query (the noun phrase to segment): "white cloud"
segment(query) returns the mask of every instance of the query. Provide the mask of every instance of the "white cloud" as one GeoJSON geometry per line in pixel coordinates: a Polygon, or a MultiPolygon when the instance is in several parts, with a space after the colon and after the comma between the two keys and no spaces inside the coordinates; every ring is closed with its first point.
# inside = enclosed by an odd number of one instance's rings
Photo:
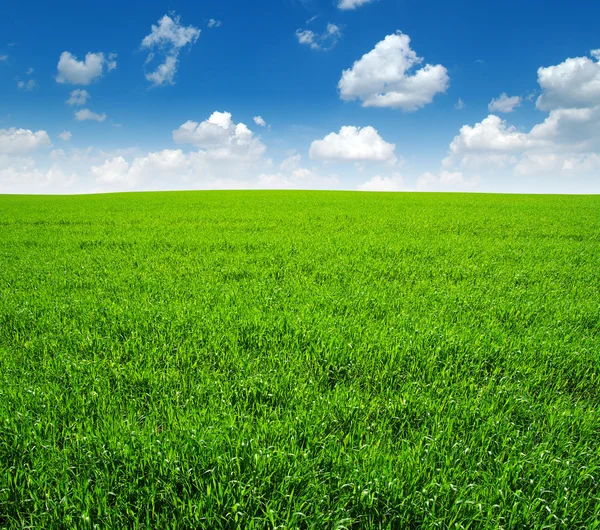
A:
{"type": "Polygon", "coordinates": [[[146,74],[146,79],[151,82],[154,86],[158,86],[170,84],[174,84],[174,76],[177,70],[178,60],[175,56],[167,56],[162,64],[153,72],[146,74]]]}
{"type": "Polygon", "coordinates": [[[296,35],[300,44],[312,45],[317,38],[317,34],[310,30],[301,30],[296,30],[296,35]]]}
{"type": "Polygon", "coordinates": [[[16,166],[9,166],[7,167],[0,167],[0,190],[4,193],[64,193],[69,191],[77,181],[77,176],[73,174],[69,175],[58,168],[54,166],[47,170],[41,170],[34,167],[23,168],[16,166]]]}
{"type": "Polygon", "coordinates": [[[35,80],[31,79],[26,82],[22,81],[18,81],[17,85],[19,89],[27,91],[32,91],[36,89],[37,88],[37,84],[35,80]]]}
{"type": "Polygon", "coordinates": [[[207,24],[209,28],[217,28],[221,26],[222,24],[222,22],[220,20],[210,19],[207,24]]]}
{"type": "Polygon", "coordinates": [[[117,68],[117,61],[116,63],[117,54],[115,53],[109,53],[108,56],[107,63],[106,61],[107,71],[109,72],[117,68]]]}
{"type": "Polygon", "coordinates": [[[0,62],[3,62],[8,61],[9,57],[8,55],[4,54],[5,55],[0,55],[0,62]]]}
{"type": "Polygon", "coordinates": [[[30,67],[30,68],[27,69],[26,74],[27,75],[32,75],[34,71],[34,69],[30,67]]]}
{"type": "Polygon", "coordinates": [[[302,158],[300,154],[293,152],[279,165],[279,171],[274,173],[266,172],[259,174],[258,180],[247,184],[248,187],[258,189],[335,189],[339,187],[340,181],[337,175],[324,175],[320,174],[317,168],[310,168],[302,167],[302,158]]]}
{"type": "Polygon", "coordinates": [[[538,69],[538,82],[543,92],[538,98],[536,104],[538,109],[547,111],[560,108],[585,108],[600,105],[600,53],[593,49],[592,54],[595,60],[584,57],[570,58],[557,65],[538,69]]]}
{"type": "Polygon", "coordinates": [[[265,153],[266,148],[259,139],[255,137],[250,129],[243,123],[234,124],[230,112],[214,112],[208,119],[200,123],[192,121],[186,122],[173,132],[173,138],[176,143],[183,144],[190,144],[205,150],[205,156],[211,159],[236,159],[257,160],[265,153]]]}
{"type": "Polygon", "coordinates": [[[289,156],[281,162],[280,169],[283,171],[292,171],[300,168],[301,156],[300,154],[294,153],[289,156]]]}
{"type": "Polygon", "coordinates": [[[259,175],[257,184],[251,184],[251,187],[263,189],[334,189],[339,187],[340,182],[337,176],[320,176],[315,169],[309,169],[298,166],[282,172],[274,173],[264,173],[259,175]]]}
{"type": "Polygon", "coordinates": [[[459,133],[453,140],[450,145],[450,154],[454,156],[460,156],[467,152],[480,151],[518,151],[528,147],[535,143],[526,133],[520,132],[514,127],[508,125],[506,121],[495,115],[490,115],[475,126],[464,125],[461,129],[459,133]]]}
{"type": "Polygon", "coordinates": [[[61,54],[57,67],[58,71],[56,78],[57,83],[80,85],[88,85],[100,78],[103,74],[105,69],[109,72],[116,68],[115,54],[109,54],[107,59],[103,53],[88,53],[83,61],[78,61],[77,57],[66,51],[61,54]]]}
{"type": "Polygon", "coordinates": [[[584,176],[594,180],[600,171],[600,65],[586,57],[569,58],[558,65],[538,69],[538,77],[541,93],[537,100],[537,108],[550,111],[545,119],[527,131],[510,125],[499,117],[492,114],[474,125],[464,125],[449,146],[448,156],[442,161],[442,170],[451,173],[468,173],[472,178],[464,177],[465,181],[484,175],[499,178],[511,175],[518,177],[543,176],[549,178],[584,176]]]}
{"type": "Polygon", "coordinates": [[[466,106],[462,99],[460,97],[454,107],[457,110],[461,110],[465,108],[466,106]]]}
{"type": "Polygon", "coordinates": [[[66,159],[68,157],[63,149],[55,149],[50,152],[49,158],[53,161],[61,161],[66,159]]]}
{"type": "Polygon", "coordinates": [[[66,102],[68,105],[81,106],[85,105],[88,99],[92,97],[90,95],[86,90],[82,89],[77,89],[72,91],[69,98],[66,102]]]}
{"type": "Polygon", "coordinates": [[[133,189],[137,187],[148,188],[167,188],[171,185],[176,184],[176,180],[190,171],[190,158],[179,149],[175,150],[166,149],[162,151],[150,153],[144,156],[135,157],[130,164],[122,155],[107,159],[102,165],[92,167],[90,172],[98,185],[108,185],[109,190],[122,188],[133,189]],[[157,180],[162,180],[162,186],[157,184],[157,180]]]}
{"type": "Polygon", "coordinates": [[[596,153],[569,153],[565,154],[551,153],[540,153],[530,152],[523,155],[514,167],[514,174],[517,176],[528,176],[537,175],[542,176],[557,175],[570,176],[580,174],[597,174],[600,170],[600,154],[596,153]]]}
{"type": "Polygon", "coordinates": [[[29,153],[43,147],[49,147],[52,145],[49,137],[46,131],[42,130],[35,132],[25,129],[8,128],[10,129],[0,129],[0,154],[11,155],[19,155],[25,153],[29,153]]]}
{"type": "Polygon", "coordinates": [[[175,48],[177,49],[185,47],[186,45],[195,43],[199,37],[201,30],[192,26],[185,27],[180,24],[180,17],[172,18],[165,14],[159,21],[158,26],[151,25],[151,33],[144,38],[141,45],[143,48],[164,47],[171,49],[175,48]]]}
{"type": "Polygon", "coordinates": [[[363,5],[373,2],[375,0],[340,0],[337,5],[338,8],[342,10],[352,10],[363,5]]]}
{"type": "MultiPolygon", "coordinates": [[[[176,73],[178,65],[178,56],[181,49],[188,45],[193,45],[199,38],[201,30],[193,26],[184,26],[180,24],[180,17],[171,18],[170,16],[166,15],[159,20],[158,26],[152,24],[151,33],[142,40],[141,47],[146,49],[153,50],[163,55],[164,59],[154,72],[147,73],[145,78],[155,86],[174,84],[174,77],[176,73]]],[[[155,52],[150,52],[146,60],[145,64],[149,64],[155,58],[155,52]]]]}
{"type": "Polygon", "coordinates": [[[561,145],[568,145],[569,149],[578,151],[593,150],[600,150],[600,105],[588,108],[561,108],[552,110],[544,122],[533,127],[529,135],[532,138],[550,145],[556,150],[561,145]]]}
{"type": "Polygon", "coordinates": [[[515,96],[509,97],[506,93],[502,93],[498,98],[492,98],[491,102],[488,105],[488,110],[491,112],[497,112],[508,113],[513,112],[515,108],[521,105],[521,96],[515,96]]]}
{"type": "Polygon", "coordinates": [[[167,149],[136,157],[129,163],[123,154],[106,159],[102,164],[93,166],[90,172],[100,190],[137,189],[252,189],[265,187],[264,174],[248,171],[256,166],[237,159],[211,159],[205,151],[185,153],[180,149],[167,149]]]}
{"type": "MultiPolygon", "coordinates": [[[[197,149],[186,153],[183,149],[170,149],[136,156],[131,160],[126,153],[114,154],[93,165],[90,174],[96,185],[103,191],[127,189],[243,189],[265,187],[265,179],[272,162],[264,156],[266,148],[244,124],[234,122],[229,112],[214,112],[208,119],[200,123],[188,121],[173,132],[173,138],[176,143],[193,145],[197,149]]],[[[289,173],[281,173],[282,181],[303,183],[310,182],[309,175],[303,175],[300,167],[294,167],[289,173]]]]}
{"type": "Polygon", "coordinates": [[[363,107],[385,107],[396,108],[410,112],[421,108],[432,101],[434,96],[447,90],[450,81],[445,66],[427,64],[414,72],[413,69],[424,61],[410,48],[410,37],[398,31],[376,44],[375,48],[354,63],[353,67],[344,71],[338,85],[341,98],[346,101],[361,99],[363,107]]]}
{"type": "Polygon", "coordinates": [[[441,170],[439,174],[425,173],[418,178],[416,185],[416,191],[469,191],[475,189],[479,182],[479,178],[466,179],[462,172],[458,171],[453,171],[441,170]]]}
{"type": "Polygon", "coordinates": [[[260,116],[255,116],[253,119],[256,125],[263,127],[264,127],[267,125],[264,119],[260,116]]]}
{"type": "Polygon", "coordinates": [[[130,167],[128,162],[123,157],[119,156],[109,160],[106,160],[102,166],[93,166],[91,169],[91,173],[95,178],[97,183],[102,184],[108,184],[135,183],[129,181],[129,171],[130,167]]]}
{"type": "Polygon", "coordinates": [[[72,138],[72,133],[69,131],[63,131],[58,135],[61,140],[66,141],[70,141],[72,138]]]}
{"type": "Polygon", "coordinates": [[[317,33],[311,30],[306,29],[302,30],[300,29],[296,30],[296,36],[300,44],[306,45],[310,46],[312,50],[327,51],[332,50],[342,37],[342,31],[340,27],[332,23],[328,23],[324,33],[317,33]]]}
{"type": "Polygon", "coordinates": [[[105,121],[107,117],[105,113],[99,114],[93,112],[88,109],[81,109],[75,113],[75,117],[78,121],[82,121],[89,120],[101,122],[105,121]]]}
{"type": "Polygon", "coordinates": [[[402,177],[399,173],[395,173],[390,177],[382,177],[378,174],[356,188],[360,191],[390,192],[404,191],[404,186],[402,177]]]}
{"type": "Polygon", "coordinates": [[[376,129],[370,126],[364,127],[342,126],[339,133],[330,133],[321,140],[312,141],[309,152],[311,158],[332,161],[371,161],[396,163],[395,144],[388,143],[383,140],[376,129]]]}

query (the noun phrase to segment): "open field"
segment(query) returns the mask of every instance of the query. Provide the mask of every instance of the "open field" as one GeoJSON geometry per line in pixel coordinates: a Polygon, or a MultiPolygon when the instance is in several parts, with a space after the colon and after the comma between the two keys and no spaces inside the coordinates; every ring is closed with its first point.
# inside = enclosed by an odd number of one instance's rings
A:
{"type": "Polygon", "coordinates": [[[0,528],[570,528],[600,529],[600,197],[341,193],[333,192],[192,192],[57,197],[0,196],[0,528]]]}

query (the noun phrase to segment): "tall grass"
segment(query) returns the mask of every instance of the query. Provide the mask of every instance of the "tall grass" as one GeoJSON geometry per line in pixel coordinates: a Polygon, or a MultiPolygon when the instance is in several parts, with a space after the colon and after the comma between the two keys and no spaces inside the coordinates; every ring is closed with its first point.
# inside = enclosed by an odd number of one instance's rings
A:
{"type": "Polygon", "coordinates": [[[189,192],[67,197],[0,196],[0,528],[322,528],[600,528],[600,197],[338,193],[334,192],[189,192]]]}

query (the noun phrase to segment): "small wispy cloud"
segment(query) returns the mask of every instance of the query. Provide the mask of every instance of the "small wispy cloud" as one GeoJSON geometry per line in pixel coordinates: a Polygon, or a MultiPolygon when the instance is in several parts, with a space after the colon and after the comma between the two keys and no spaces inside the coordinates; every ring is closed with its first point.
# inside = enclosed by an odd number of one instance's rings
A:
{"type": "Polygon", "coordinates": [[[327,51],[332,50],[342,37],[342,31],[340,27],[332,23],[328,23],[324,33],[318,33],[308,29],[300,29],[296,30],[296,36],[300,44],[310,46],[312,50],[327,51]]]}
{"type": "Polygon", "coordinates": [[[37,84],[35,80],[31,79],[27,81],[18,81],[17,85],[19,89],[26,91],[32,91],[36,89],[37,88],[37,84]]]}
{"type": "Polygon", "coordinates": [[[263,127],[264,127],[267,125],[264,119],[260,116],[255,116],[253,119],[256,125],[263,127]]]}
{"type": "Polygon", "coordinates": [[[491,102],[487,105],[490,112],[497,112],[508,113],[513,112],[515,108],[520,106],[522,101],[520,96],[515,96],[509,97],[506,93],[502,93],[498,98],[492,98],[491,102]]]}
{"type": "Polygon", "coordinates": [[[211,18],[208,22],[207,26],[210,28],[217,28],[221,26],[222,25],[222,21],[214,19],[211,18]]]}
{"type": "Polygon", "coordinates": [[[89,120],[101,122],[105,121],[107,117],[106,113],[98,114],[93,112],[88,109],[83,109],[76,112],[74,117],[79,121],[84,121],[89,120]]]}
{"type": "Polygon", "coordinates": [[[69,99],[65,101],[68,105],[77,106],[81,106],[85,105],[88,99],[91,98],[90,94],[86,90],[82,89],[76,89],[71,92],[69,99]]]}
{"type": "Polygon", "coordinates": [[[341,10],[352,10],[363,5],[373,2],[375,0],[340,0],[336,6],[341,10]]]}

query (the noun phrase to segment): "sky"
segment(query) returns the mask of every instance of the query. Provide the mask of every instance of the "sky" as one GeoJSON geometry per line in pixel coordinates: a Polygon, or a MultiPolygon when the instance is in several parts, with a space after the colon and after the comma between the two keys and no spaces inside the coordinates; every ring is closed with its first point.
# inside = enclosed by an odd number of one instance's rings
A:
{"type": "Polygon", "coordinates": [[[4,0],[0,25],[0,193],[64,194],[151,190],[210,189],[328,189],[378,191],[462,191],[516,193],[600,193],[600,34],[597,29],[600,6],[598,1],[507,0],[503,2],[416,0],[226,0],[106,1],[100,2],[4,0]]]}

